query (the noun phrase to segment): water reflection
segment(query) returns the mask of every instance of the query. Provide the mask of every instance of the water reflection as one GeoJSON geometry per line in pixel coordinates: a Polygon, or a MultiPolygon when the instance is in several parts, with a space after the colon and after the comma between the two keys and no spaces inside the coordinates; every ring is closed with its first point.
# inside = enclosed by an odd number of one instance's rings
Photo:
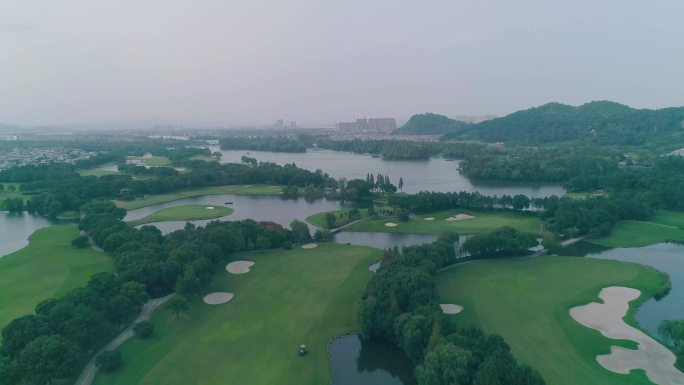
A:
{"type": "Polygon", "coordinates": [[[44,217],[27,213],[20,214],[4,212],[0,212],[0,257],[4,256],[20,249],[28,245],[28,237],[35,231],[43,227],[46,227],[56,223],[44,217]]]}
{"type": "MultiPolygon", "coordinates": [[[[260,161],[265,161],[279,164],[294,163],[299,167],[313,171],[320,169],[334,177],[350,179],[360,178],[364,179],[368,173],[388,175],[393,183],[397,184],[400,177],[404,180],[403,192],[414,193],[421,191],[436,191],[440,192],[459,191],[479,192],[485,195],[509,195],[524,194],[530,197],[541,197],[553,195],[564,195],[564,189],[558,184],[520,183],[469,180],[458,171],[459,161],[450,161],[440,158],[433,158],[426,160],[386,160],[369,155],[357,154],[327,150],[309,150],[304,153],[282,153],[238,150],[222,151],[221,163],[240,163],[242,155],[255,158],[260,161]]],[[[219,151],[219,147],[209,147],[213,151],[219,151]]]]}
{"type": "Polygon", "coordinates": [[[330,345],[329,349],[332,366],[332,385],[412,385],[416,383],[413,378],[411,361],[396,347],[386,343],[375,341],[362,341],[358,335],[349,335],[334,340],[330,345]]]}

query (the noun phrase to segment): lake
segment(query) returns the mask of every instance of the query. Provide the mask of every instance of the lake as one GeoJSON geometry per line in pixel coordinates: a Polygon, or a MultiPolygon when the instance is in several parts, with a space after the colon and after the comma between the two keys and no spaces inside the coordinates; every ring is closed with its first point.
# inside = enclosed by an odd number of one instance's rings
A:
{"type": "Polygon", "coordinates": [[[236,150],[223,151],[216,147],[210,147],[212,152],[220,151],[223,155],[220,163],[241,163],[241,156],[249,156],[258,160],[280,164],[294,163],[299,167],[313,171],[319,169],[336,178],[357,179],[365,179],[368,173],[388,175],[392,183],[397,185],[400,177],[404,180],[403,192],[416,193],[420,191],[431,191],[444,192],[457,191],[479,192],[484,195],[511,195],[522,194],[532,197],[543,197],[552,195],[563,196],[564,190],[560,184],[520,183],[471,180],[460,173],[458,169],[459,161],[451,161],[441,158],[433,158],[426,160],[386,160],[368,155],[326,150],[309,149],[304,153],[284,153],[236,150]]]}
{"type": "Polygon", "coordinates": [[[20,249],[28,245],[28,237],[35,231],[41,228],[57,223],[42,216],[25,213],[20,214],[4,212],[0,212],[0,257],[4,256],[20,249]]]}
{"type": "Polygon", "coordinates": [[[330,344],[329,348],[332,370],[332,385],[416,385],[412,372],[412,364],[400,349],[392,345],[376,341],[362,341],[358,335],[348,335],[336,339],[330,344]]]}

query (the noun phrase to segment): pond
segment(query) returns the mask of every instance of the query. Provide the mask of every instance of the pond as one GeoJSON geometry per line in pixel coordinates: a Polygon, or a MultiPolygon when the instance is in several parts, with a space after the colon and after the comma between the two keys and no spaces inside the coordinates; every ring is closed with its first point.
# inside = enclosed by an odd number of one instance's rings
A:
{"type": "MultiPolygon", "coordinates": [[[[310,215],[324,211],[340,210],[343,206],[338,200],[318,199],[311,201],[302,198],[290,199],[272,195],[246,195],[224,194],[222,195],[209,195],[182,199],[129,211],[124,219],[128,221],[142,218],[164,208],[194,204],[223,206],[228,202],[233,202],[228,206],[235,210],[232,214],[220,219],[233,221],[245,219],[253,219],[259,221],[269,220],[287,227],[295,219],[303,220],[310,215]]],[[[183,228],[185,221],[157,222],[153,224],[165,233],[183,228]]],[[[198,225],[204,225],[212,220],[201,220],[192,222],[198,225]]]]}
{"type": "MultiPolygon", "coordinates": [[[[558,184],[519,183],[470,180],[458,171],[459,161],[451,161],[441,158],[433,158],[426,160],[386,160],[368,155],[334,151],[309,149],[304,153],[284,153],[236,150],[222,151],[221,163],[241,163],[241,156],[249,156],[258,160],[281,164],[294,163],[299,167],[314,171],[318,168],[336,178],[354,179],[358,178],[365,179],[368,173],[388,175],[393,184],[397,185],[400,177],[404,180],[403,192],[411,193],[422,191],[432,191],[443,192],[458,191],[479,192],[484,195],[509,195],[524,194],[530,197],[560,196],[564,194],[564,189],[558,184]]],[[[209,147],[213,151],[219,151],[218,147],[209,147]]]]}
{"type": "Polygon", "coordinates": [[[412,364],[400,349],[389,344],[376,341],[362,341],[358,335],[348,335],[336,339],[329,345],[329,350],[332,368],[332,385],[416,385],[412,372],[412,364]]]}
{"type": "Polygon", "coordinates": [[[4,212],[0,212],[0,258],[4,256],[20,249],[28,245],[28,237],[35,231],[43,227],[46,227],[56,223],[44,217],[36,215],[25,213],[20,214],[4,212]]]}
{"type": "Polygon", "coordinates": [[[431,234],[416,234],[394,233],[370,232],[340,232],[335,235],[334,242],[344,244],[349,243],[353,245],[367,246],[375,248],[384,249],[390,248],[396,246],[400,247],[434,242],[438,237],[431,234]]]}
{"type": "Polygon", "coordinates": [[[621,248],[607,249],[584,242],[577,244],[578,248],[574,250],[577,255],[583,255],[594,258],[609,259],[638,263],[652,267],[658,270],[669,274],[672,286],[670,293],[660,300],[650,299],[641,306],[635,315],[636,321],[654,337],[658,337],[657,329],[661,321],[669,319],[684,319],[684,244],[672,243],[663,243],[637,248],[621,248]],[[583,251],[583,253],[576,252],[583,251]]]}

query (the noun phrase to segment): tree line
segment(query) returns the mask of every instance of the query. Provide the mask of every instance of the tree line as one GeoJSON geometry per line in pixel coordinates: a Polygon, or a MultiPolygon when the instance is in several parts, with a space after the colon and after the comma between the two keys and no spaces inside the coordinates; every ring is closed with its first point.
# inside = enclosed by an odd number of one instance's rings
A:
{"type": "Polygon", "coordinates": [[[370,281],[362,297],[359,312],[359,319],[363,338],[375,338],[389,341],[403,350],[413,363],[415,377],[419,385],[482,384],[539,385],[546,383],[534,369],[518,363],[510,352],[510,348],[500,336],[486,334],[474,326],[458,327],[451,317],[445,316],[440,309],[436,287],[436,273],[438,269],[454,262],[456,258],[454,243],[459,237],[455,233],[444,233],[434,243],[403,248],[401,253],[397,249],[385,251],[380,268],[370,281]]]}

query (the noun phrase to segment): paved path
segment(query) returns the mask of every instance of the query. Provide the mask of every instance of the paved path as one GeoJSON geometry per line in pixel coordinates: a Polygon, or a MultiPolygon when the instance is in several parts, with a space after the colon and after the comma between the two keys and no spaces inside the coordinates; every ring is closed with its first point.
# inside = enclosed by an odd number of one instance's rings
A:
{"type": "Polygon", "coordinates": [[[95,364],[95,358],[103,352],[107,351],[114,350],[130,338],[134,336],[133,328],[137,322],[148,320],[156,309],[174,295],[174,292],[164,297],[150,300],[142,308],[140,313],[134,322],[133,322],[114,339],[94,355],[82,371],[75,383],[75,385],[91,385],[99,368],[95,364]]]}

